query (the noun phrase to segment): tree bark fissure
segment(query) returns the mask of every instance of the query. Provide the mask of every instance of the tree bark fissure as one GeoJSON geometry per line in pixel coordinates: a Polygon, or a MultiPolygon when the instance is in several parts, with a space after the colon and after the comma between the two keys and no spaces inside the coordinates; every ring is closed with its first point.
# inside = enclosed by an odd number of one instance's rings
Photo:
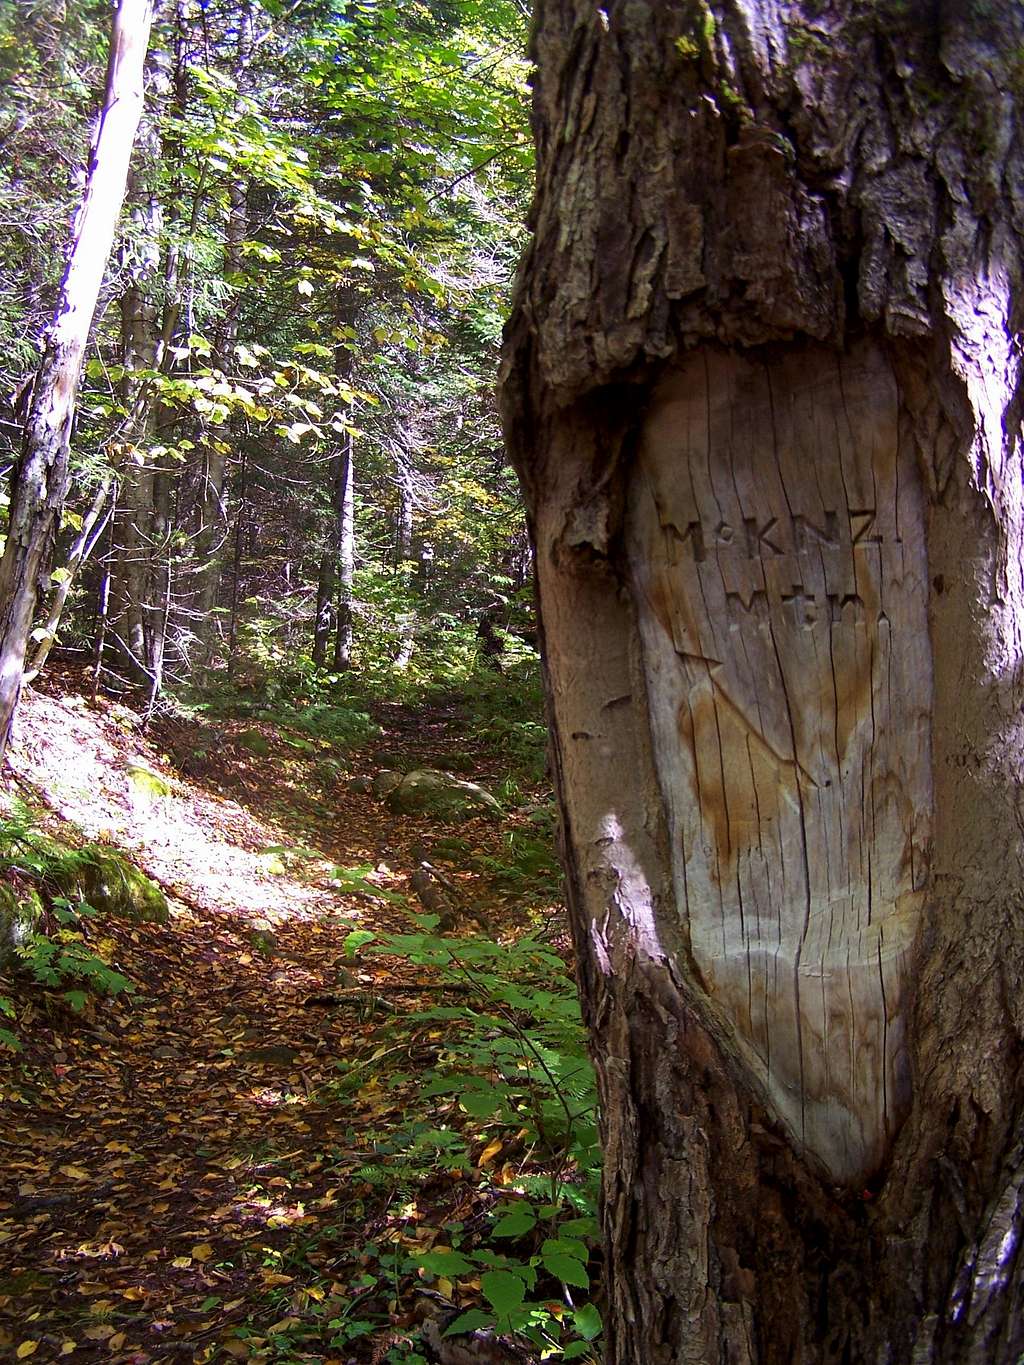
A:
{"type": "Polygon", "coordinates": [[[555,760],[582,992],[603,1094],[610,1361],[1016,1361],[1023,1348],[1019,1120],[1022,1112],[1021,723],[1024,600],[1017,349],[1024,159],[1010,54],[1024,38],[1024,8],[812,3],[541,0],[535,24],[537,175],[533,241],[521,270],[502,374],[506,429],[532,518],[555,760]]]}

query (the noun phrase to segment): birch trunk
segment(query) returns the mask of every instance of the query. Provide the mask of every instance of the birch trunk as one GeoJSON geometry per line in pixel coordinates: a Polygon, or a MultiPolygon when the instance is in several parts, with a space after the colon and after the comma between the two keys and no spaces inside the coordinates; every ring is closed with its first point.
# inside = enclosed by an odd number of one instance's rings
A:
{"type": "Polygon", "coordinates": [[[691,1362],[1017,1362],[1024,1350],[1024,1155],[1021,679],[1024,675],[1024,516],[1019,449],[1022,135],[1018,98],[1024,7],[626,0],[539,0],[535,31],[538,180],[533,242],[521,271],[502,375],[506,430],[531,514],[556,772],[582,994],[602,1089],[609,1365],[691,1362]]]}
{"type": "MultiPolygon", "coordinates": [[[[351,667],[354,630],[352,602],[355,560],[354,442],[351,431],[345,427],[339,433],[339,452],[332,464],[332,496],[333,510],[332,549],[334,560],[332,580],[334,635],[333,668],[338,673],[351,667]]],[[[344,387],[351,381],[353,364],[352,352],[346,344],[339,343],[335,348],[335,377],[344,387]]],[[[349,322],[348,312],[342,314],[343,323],[349,322]]]]}
{"type": "Polygon", "coordinates": [[[348,669],[352,661],[353,631],[352,596],[355,558],[354,525],[353,439],[347,431],[341,438],[341,449],[337,458],[334,491],[335,509],[336,593],[335,624],[334,669],[338,672],[348,669]]]}
{"type": "Polygon", "coordinates": [[[6,750],[21,689],[26,650],[42,572],[50,554],[67,487],[71,429],[86,342],[124,196],[131,153],[143,105],[143,68],[152,19],[152,0],[120,0],[114,12],[104,103],[90,160],[84,197],[73,230],[67,268],[60,288],[54,320],[46,334],[25,427],[21,457],[13,479],[8,535],[0,570],[0,764],[6,750]]]}

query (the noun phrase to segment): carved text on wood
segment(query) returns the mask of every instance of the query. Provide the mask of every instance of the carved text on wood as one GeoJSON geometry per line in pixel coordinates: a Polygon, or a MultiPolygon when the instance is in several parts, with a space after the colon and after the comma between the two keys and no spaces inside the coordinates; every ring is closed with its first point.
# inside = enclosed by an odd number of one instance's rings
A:
{"type": "Polygon", "coordinates": [[[710,350],[692,353],[659,388],[649,411],[630,495],[629,554],[641,625],[659,778],[672,838],[676,895],[703,987],[729,1022],[778,1115],[838,1179],[854,1179],[879,1166],[907,1107],[906,977],[927,878],[932,801],[929,738],[931,683],[923,497],[912,453],[901,445],[898,394],[882,352],[866,345],[848,356],[817,348],[756,359],[710,350]]]}

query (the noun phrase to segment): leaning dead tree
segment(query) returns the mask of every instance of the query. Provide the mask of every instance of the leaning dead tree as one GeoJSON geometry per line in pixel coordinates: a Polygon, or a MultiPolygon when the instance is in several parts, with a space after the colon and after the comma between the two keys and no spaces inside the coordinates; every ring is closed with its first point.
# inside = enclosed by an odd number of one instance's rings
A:
{"type": "Polygon", "coordinates": [[[912,0],[538,0],[534,41],[538,183],[533,232],[507,337],[503,394],[508,439],[530,509],[573,928],[603,1101],[609,1362],[1017,1362],[1024,1351],[1024,1077],[1024,719],[1024,501],[1020,442],[1022,231],[1024,227],[1024,7],[1017,1],[935,4],[912,0]]]}
{"type": "Polygon", "coordinates": [[[71,431],[85,348],[125,191],[129,162],[143,105],[143,69],[153,12],[153,0],[118,0],[113,17],[104,102],[91,152],[84,197],[73,226],[67,267],[59,292],[53,322],[47,330],[27,412],[20,458],[13,474],[8,534],[0,567],[0,764],[5,754],[22,685],[26,651],[42,575],[47,567],[67,490],[71,431]]]}

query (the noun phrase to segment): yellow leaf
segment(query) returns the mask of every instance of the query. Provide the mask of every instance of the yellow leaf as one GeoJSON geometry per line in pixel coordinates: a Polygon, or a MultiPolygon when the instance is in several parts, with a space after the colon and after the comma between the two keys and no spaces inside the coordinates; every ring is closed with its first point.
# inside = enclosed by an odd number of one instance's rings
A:
{"type": "Polygon", "coordinates": [[[143,1300],[146,1297],[144,1291],[138,1287],[132,1286],[122,1291],[122,1298],[135,1302],[143,1300]]]}
{"type": "Polygon", "coordinates": [[[201,1243],[192,1247],[191,1255],[197,1261],[202,1263],[208,1261],[213,1254],[214,1250],[212,1245],[208,1243],[201,1243]]]}
{"type": "Polygon", "coordinates": [[[187,1256],[182,1256],[174,1258],[171,1262],[171,1265],[175,1268],[188,1268],[192,1263],[191,1257],[187,1256]]]}
{"type": "Polygon", "coordinates": [[[116,1333],[109,1338],[108,1345],[109,1349],[114,1350],[119,1350],[124,1346],[126,1334],[122,1331],[116,1333]]]}
{"type": "Polygon", "coordinates": [[[114,1335],[115,1330],[112,1326],[105,1324],[100,1324],[86,1329],[84,1334],[88,1339],[96,1341],[106,1341],[114,1335]]]}
{"type": "Polygon", "coordinates": [[[263,1269],[261,1272],[263,1279],[264,1285],[270,1287],[293,1283],[293,1277],[263,1269]]]}
{"type": "Polygon", "coordinates": [[[16,1352],[16,1356],[19,1360],[28,1358],[34,1354],[38,1348],[39,1342],[35,1340],[26,1340],[19,1345],[16,1352]]]}
{"type": "Polygon", "coordinates": [[[62,1342],[60,1354],[64,1356],[72,1354],[77,1348],[77,1342],[67,1339],[62,1342]]]}
{"type": "Polygon", "coordinates": [[[250,1353],[247,1341],[237,1338],[232,1338],[223,1342],[223,1349],[234,1358],[243,1360],[248,1359],[250,1353]]]}
{"type": "Polygon", "coordinates": [[[299,1323],[299,1318],[292,1316],[288,1316],[271,1325],[267,1330],[268,1335],[279,1334],[288,1330],[299,1323]]]}
{"type": "Polygon", "coordinates": [[[60,1165],[58,1168],[59,1172],[73,1179],[81,1180],[90,1178],[89,1172],[79,1167],[72,1165],[60,1165]]]}
{"type": "Polygon", "coordinates": [[[307,1296],[317,1302],[321,1302],[325,1297],[325,1292],[321,1286],[309,1286],[305,1292],[307,1296]]]}
{"type": "Polygon", "coordinates": [[[503,1141],[496,1138],[490,1142],[481,1154],[477,1164],[479,1169],[483,1170],[494,1161],[495,1157],[499,1155],[503,1148],[503,1141]]]}
{"type": "Polygon", "coordinates": [[[446,1299],[450,1301],[454,1298],[454,1286],[452,1280],[445,1277],[439,1277],[436,1283],[436,1287],[439,1293],[446,1299]]]}

